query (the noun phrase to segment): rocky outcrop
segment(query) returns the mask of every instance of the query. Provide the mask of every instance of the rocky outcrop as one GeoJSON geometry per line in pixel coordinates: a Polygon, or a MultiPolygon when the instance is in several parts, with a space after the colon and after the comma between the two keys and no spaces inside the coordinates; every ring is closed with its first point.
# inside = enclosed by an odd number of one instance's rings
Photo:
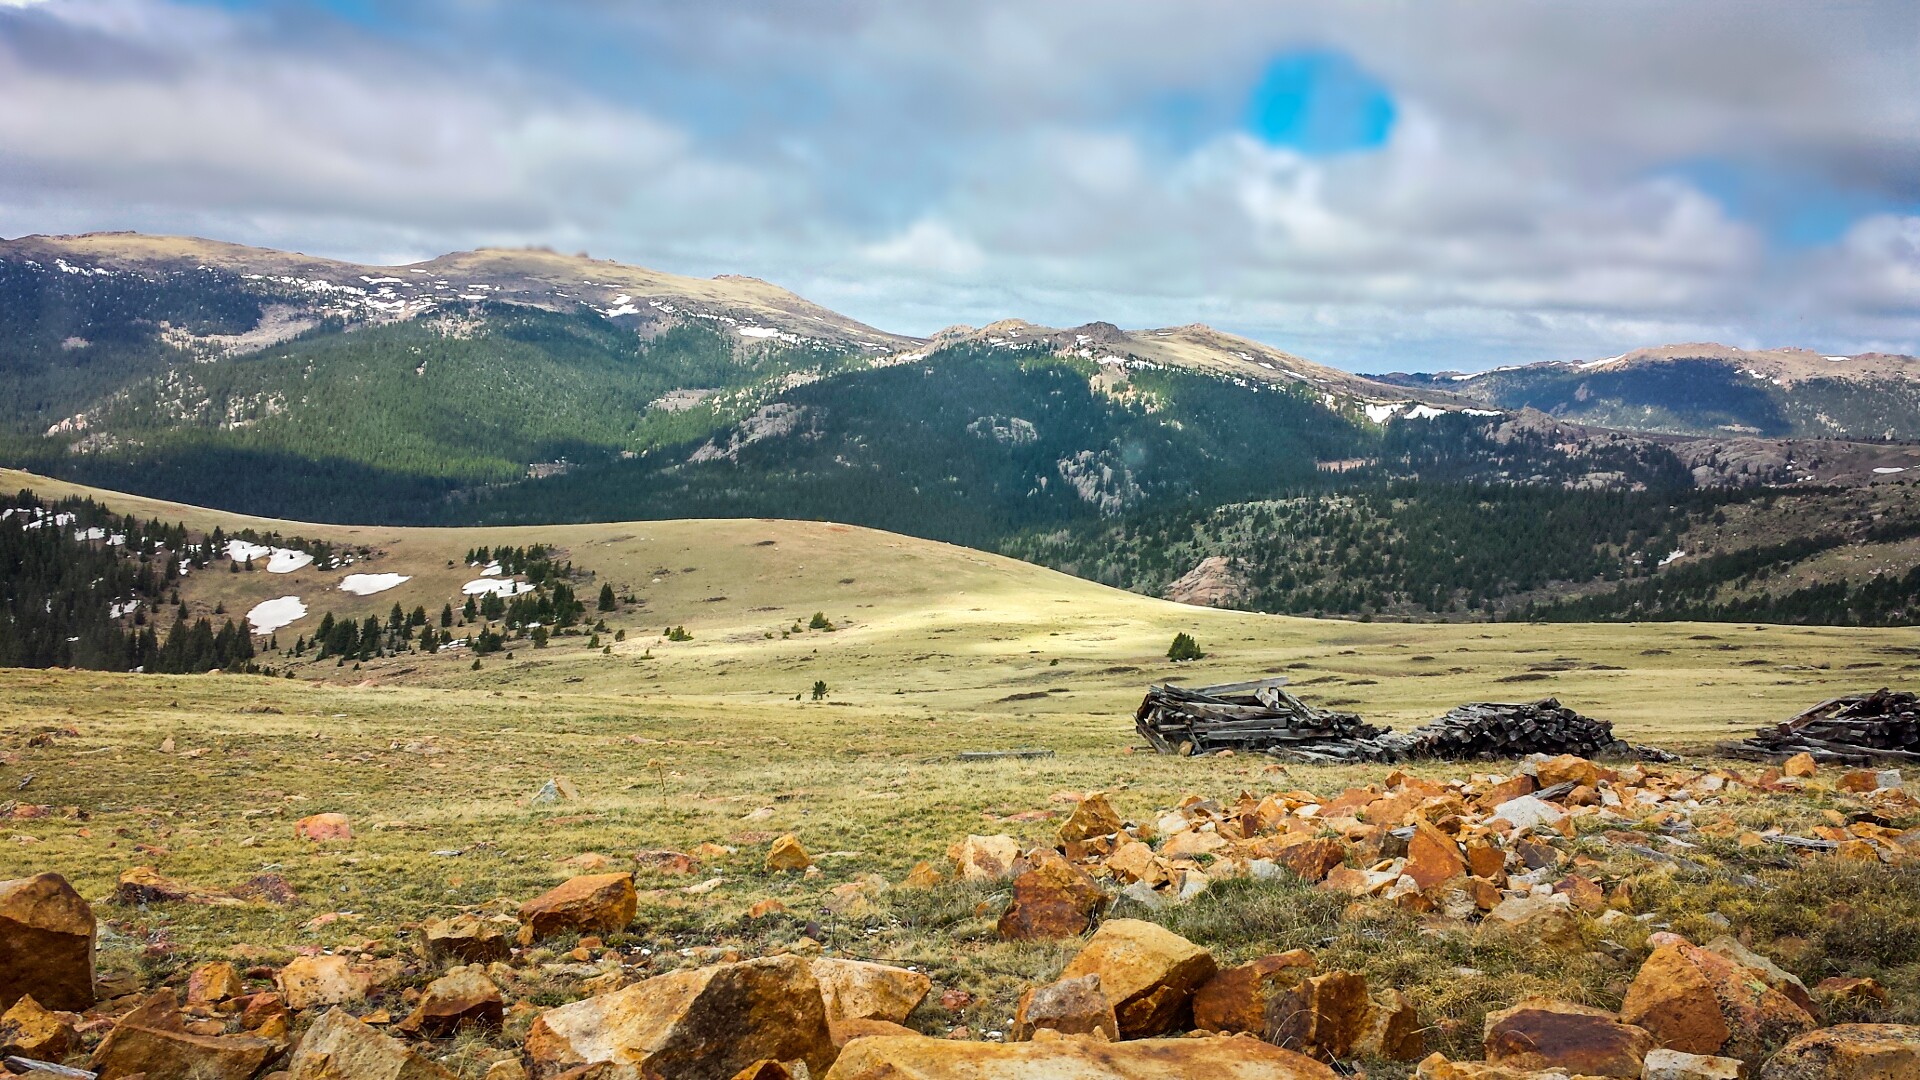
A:
{"type": "Polygon", "coordinates": [[[74,1011],[85,1009],[94,1003],[94,953],[96,922],[91,908],[58,873],[45,873],[32,877],[0,882],[0,1008],[9,1007],[22,996],[31,995],[45,1008],[74,1011]]]}

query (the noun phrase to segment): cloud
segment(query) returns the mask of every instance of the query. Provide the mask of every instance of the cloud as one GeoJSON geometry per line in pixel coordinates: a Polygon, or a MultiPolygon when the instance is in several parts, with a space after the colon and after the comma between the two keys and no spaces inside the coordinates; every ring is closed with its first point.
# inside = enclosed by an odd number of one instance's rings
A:
{"type": "Polygon", "coordinates": [[[1492,4],[1445,0],[1381,12],[1331,0],[1271,7],[1147,3],[907,5],[855,0],[825,8],[748,0],[722,5],[486,4],[449,0],[328,11],[303,4],[229,10],[166,0],[66,0],[24,8],[6,1],[0,27],[0,232],[129,227],[198,233],[357,258],[408,259],[482,243],[546,243],[689,273],[744,272],[770,278],[879,326],[912,332],[1012,315],[1065,324],[1100,318],[1137,326],[1208,320],[1335,363],[1376,370],[1591,356],[1670,339],[1920,351],[1914,227],[1920,211],[1920,72],[1909,61],[1920,9],[1897,2],[1812,11],[1790,3],[1492,4]]]}

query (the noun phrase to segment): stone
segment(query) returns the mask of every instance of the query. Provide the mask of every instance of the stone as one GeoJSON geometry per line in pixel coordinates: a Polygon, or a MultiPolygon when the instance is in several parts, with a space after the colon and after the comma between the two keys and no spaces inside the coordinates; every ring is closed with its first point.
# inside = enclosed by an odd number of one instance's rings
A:
{"type": "Polygon", "coordinates": [[[998,934],[1007,940],[1032,941],[1076,937],[1085,932],[1091,919],[1107,900],[1105,894],[1091,878],[1055,854],[1042,860],[1013,880],[1013,901],[998,923],[998,934]]]}
{"type": "Polygon", "coordinates": [[[1606,1011],[1546,999],[1529,998],[1512,1007],[1487,1014],[1484,1027],[1484,1053],[1489,1063],[1539,1070],[1561,1068],[1571,1073],[1628,1080],[1640,1080],[1647,1052],[1654,1048],[1653,1037],[1646,1029],[1623,1023],[1606,1011]]]}
{"type": "Polygon", "coordinates": [[[968,882],[992,882],[1010,877],[1020,853],[1020,845],[1012,837],[1004,835],[986,836],[970,835],[948,847],[948,856],[961,880],[968,882]]]}
{"type": "Polygon", "coordinates": [[[1569,754],[1563,754],[1537,764],[1535,774],[1539,784],[1544,787],[1570,782],[1576,785],[1597,788],[1602,780],[1617,780],[1617,774],[1585,758],[1569,754]]]}
{"type": "Polygon", "coordinates": [[[1493,808],[1492,817],[1505,820],[1517,828],[1529,828],[1550,827],[1557,824],[1566,816],[1566,812],[1553,805],[1530,794],[1519,796],[1499,804],[1493,808]]]}
{"type": "Polygon", "coordinates": [[[1426,1031],[1420,1021],[1417,1009],[1410,998],[1400,990],[1390,988],[1372,996],[1369,1021],[1354,1049],[1357,1056],[1399,1061],[1417,1061],[1426,1051],[1426,1031]]]}
{"type": "Polygon", "coordinates": [[[1300,980],[1292,988],[1269,1003],[1264,1037],[1267,1041],[1327,1061],[1350,1057],[1369,1026],[1371,1004],[1364,976],[1349,971],[1334,971],[1300,980]]]}
{"type": "Polygon", "coordinates": [[[1769,986],[1791,999],[1812,1017],[1817,1017],[1820,1012],[1812,994],[1800,978],[1782,968],[1771,959],[1749,948],[1732,936],[1722,935],[1710,940],[1704,947],[1709,951],[1759,973],[1769,986]]]}
{"type": "Polygon", "coordinates": [[[898,1023],[872,1018],[854,1018],[856,1019],[829,1020],[828,1025],[830,1038],[836,1050],[841,1050],[854,1039],[889,1036],[916,1036],[920,1034],[898,1023]]]}
{"type": "Polygon", "coordinates": [[[59,1062],[79,1043],[73,1026],[58,1013],[44,1008],[30,995],[23,995],[0,1016],[0,1056],[17,1055],[37,1060],[59,1062]]]}
{"type": "Polygon", "coordinates": [[[849,1044],[823,1080],[1123,1080],[1335,1080],[1336,1074],[1325,1065],[1297,1053],[1244,1037],[1217,1036],[1110,1043],[1083,1037],[1000,1044],[906,1037],[861,1039],[849,1044]]]}
{"type": "Polygon", "coordinates": [[[1128,840],[1120,843],[1106,859],[1104,865],[1115,880],[1125,884],[1144,882],[1150,888],[1167,880],[1166,868],[1148,844],[1139,841],[1128,840]]]}
{"type": "Polygon", "coordinates": [[[1574,951],[1585,947],[1578,923],[1572,912],[1571,898],[1564,894],[1550,893],[1541,895],[1509,896],[1502,900],[1488,912],[1482,924],[1482,931],[1503,929],[1533,936],[1545,943],[1567,951],[1574,951]]]}
{"type": "Polygon", "coordinates": [[[1424,818],[1417,818],[1414,823],[1414,836],[1409,840],[1407,860],[1402,872],[1413,879],[1420,892],[1426,892],[1454,879],[1466,876],[1467,866],[1457,844],[1424,818]]]}
{"type": "Polygon", "coordinates": [[[352,836],[350,821],[346,815],[337,813],[322,813],[305,817],[296,822],[295,829],[296,838],[317,842],[350,840],[352,836]]]}
{"type": "Polygon", "coordinates": [[[1269,1001],[1293,987],[1298,980],[1314,973],[1317,962],[1308,950],[1298,949],[1283,953],[1267,955],[1241,965],[1220,970],[1196,990],[1193,999],[1193,1022],[1196,1029],[1228,1034],[1242,1033],[1258,1035],[1264,1034],[1269,1001]]]}
{"type": "Polygon", "coordinates": [[[411,1034],[445,1037],[464,1027],[495,1029],[500,1027],[504,1013],[504,1003],[499,989],[487,976],[481,966],[476,965],[456,969],[429,983],[422,993],[413,1013],[397,1025],[398,1030],[411,1034]]]}
{"type": "Polygon", "coordinates": [[[875,1019],[901,1024],[925,998],[931,987],[931,979],[926,975],[895,966],[862,961],[823,957],[812,960],[810,969],[819,986],[828,1020],[875,1019]]]}
{"type": "Polygon", "coordinates": [[[1103,993],[1114,1008],[1122,1038],[1144,1038],[1168,1031],[1187,1009],[1192,992],[1214,974],[1217,966],[1209,951],[1157,925],[1133,919],[1106,920],[1062,972],[1062,978],[1099,974],[1103,993]]]}
{"type": "Polygon", "coordinates": [[[277,1017],[283,1018],[289,1015],[289,1010],[280,994],[272,992],[265,992],[248,996],[243,1002],[236,1002],[241,1008],[241,1025],[243,1029],[251,1031],[261,1027],[270,1020],[277,1017]]]}
{"type": "Polygon", "coordinates": [[[420,928],[421,944],[428,958],[437,962],[452,960],[472,964],[482,964],[506,960],[511,955],[512,941],[497,925],[471,914],[462,913],[448,918],[429,918],[420,928]]]}
{"type": "Polygon", "coordinates": [[[1620,1013],[1622,1021],[1648,1029],[1659,1046],[1696,1054],[1724,1054],[1745,1059],[1757,1059],[1769,1045],[1777,1045],[1814,1027],[1816,1022],[1799,1004],[1770,986],[1760,972],[1670,934],[1650,938],[1655,947],[1630,985],[1620,1013]]]}
{"type": "Polygon", "coordinates": [[[517,1057],[500,1059],[492,1063],[483,1076],[483,1080],[527,1080],[527,1074],[524,1066],[517,1057]]]}
{"type": "Polygon", "coordinates": [[[1920,1026],[1888,1024],[1843,1024],[1808,1032],[1794,1038],[1770,1058],[1759,1071],[1757,1080],[1903,1080],[1920,1075],[1920,1026]]]}
{"type": "Polygon", "coordinates": [[[1875,791],[1879,785],[1879,772],[1871,769],[1856,769],[1845,772],[1835,784],[1837,791],[1857,794],[1875,791]]]}
{"type": "Polygon", "coordinates": [[[1104,793],[1096,792],[1089,794],[1078,803],[1073,813],[1058,831],[1058,839],[1063,843],[1078,841],[1119,833],[1124,827],[1124,823],[1112,806],[1104,793]]]}
{"type": "Polygon", "coordinates": [[[249,1035],[205,1035],[189,1033],[172,990],[166,988],[149,996],[117,1021],[93,1053],[88,1066],[102,1080],[120,1080],[144,1074],[154,1078],[179,1077],[197,1080],[247,1080],[281,1049],[274,1041],[249,1035]]]}
{"type": "Polygon", "coordinates": [[[788,912],[787,906],[780,900],[773,898],[766,898],[755,902],[749,907],[747,915],[751,919],[758,920],[776,914],[788,912]]]}
{"type": "Polygon", "coordinates": [[[295,1011],[363,1000],[368,988],[368,981],[363,974],[355,971],[346,956],[324,956],[295,957],[276,976],[276,983],[286,1007],[295,1011]]]}
{"type": "Polygon", "coordinates": [[[902,888],[925,889],[936,887],[942,883],[943,878],[939,871],[930,863],[923,860],[914,865],[900,883],[902,888]]]}
{"type": "Polygon", "coordinates": [[[118,880],[114,895],[114,901],[132,906],[156,903],[188,903],[212,906],[230,906],[244,904],[241,900],[231,895],[186,884],[165,877],[149,866],[140,866],[123,871],[118,880]]]}
{"type": "Polygon", "coordinates": [[[518,912],[519,920],[538,938],[566,932],[584,933],[621,931],[631,922],[637,910],[638,900],[631,873],[576,876],[544,894],[521,905],[518,912]]]}
{"type": "Polygon", "coordinates": [[[1891,1000],[1887,990],[1871,977],[1831,977],[1822,981],[1813,988],[1813,992],[1821,997],[1844,1002],[1871,1001],[1885,1005],[1891,1000]]]}
{"type": "Polygon", "coordinates": [[[1802,752],[1791,756],[1782,763],[1781,770],[1782,774],[1787,777],[1804,779],[1816,777],[1817,772],[1817,764],[1814,758],[1808,753],[1802,752]]]}
{"type": "Polygon", "coordinates": [[[765,869],[774,872],[801,871],[813,865],[812,858],[794,834],[785,834],[775,839],[770,846],[765,862],[765,869]]]}
{"type": "Polygon", "coordinates": [[[644,850],[636,852],[635,859],[638,870],[668,876],[684,876],[694,874],[700,866],[695,856],[682,852],[661,849],[657,850],[644,850]]]}
{"type": "MultiPolygon", "coordinates": [[[[536,1080],[548,1080],[576,1066],[604,1060],[678,1080],[726,1080],[760,1059],[782,1061],[804,1060],[813,1076],[823,1073],[835,1055],[819,984],[805,959],[784,955],[674,972],[648,979],[627,988],[546,1011],[534,1023],[524,1044],[536,1080]]],[[[861,1039],[855,1045],[881,1040],[861,1039]]]]}
{"type": "Polygon", "coordinates": [[[239,973],[230,962],[211,962],[196,968],[189,976],[186,986],[186,1001],[191,1004],[216,1004],[245,995],[245,989],[239,973]]]}
{"type": "Polygon", "coordinates": [[[454,1074],[409,1049],[407,1045],[378,1031],[335,1007],[314,1022],[294,1049],[286,1065],[287,1080],[457,1080],[454,1074]]]}
{"type": "Polygon", "coordinates": [[[0,1008],[9,1007],[23,996],[30,995],[45,1008],[64,1011],[84,1011],[94,1003],[94,954],[96,922],[91,908],[58,873],[45,873],[32,877],[0,882],[0,1008]]]}
{"type": "Polygon", "coordinates": [[[1317,883],[1327,878],[1329,874],[1342,865],[1346,857],[1346,847],[1339,840],[1331,838],[1317,838],[1283,848],[1273,853],[1274,861],[1305,880],[1317,883]]]}
{"type": "Polygon", "coordinates": [[[1649,1051],[1645,1058],[1641,1080],[1747,1080],[1748,1071],[1744,1062],[1736,1058],[1690,1054],[1666,1048],[1656,1048],[1649,1051]]]}
{"type": "Polygon", "coordinates": [[[1109,1041],[1119,1041],[1118,1021],[1112,1005],[1102,991],[1099,974],[1088,974],[1025,990],[1019,1001],[1010,1038],[1016,1041],[1033,1040],[1036,1031],[1043,1029],[1070,1035],[1096,1035],[1109,1041]]]}

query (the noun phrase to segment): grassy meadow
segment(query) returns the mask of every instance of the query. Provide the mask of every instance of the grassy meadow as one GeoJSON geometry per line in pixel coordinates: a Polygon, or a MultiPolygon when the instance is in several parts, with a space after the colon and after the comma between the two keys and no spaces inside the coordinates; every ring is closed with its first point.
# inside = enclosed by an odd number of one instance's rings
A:
{"type": "MultiPolygon", "coordinates": [[[[640,918],[624,939],[629,965],[642,973],[735,947],[743,953],[794,945],[810,921],[828,949],[922,964],[941,988],[966,988],[976,1001],[923,1022],[1003,1028],[1021,985],[1052,975],[1072,944],[1000,944],[991,889],[948,887],[876,894],[851,908],[828,891],[872,874],[892,882],[969,832],[1048,840],[1078,791],[1107,790],[1123,815],[1145,817],[1188,793],[1310,789],[1380,781],[1388,767],[1279,767],[1253,756],[1171,760],[1136,748],[1131,712],[1149,681],[1221,682],[1283,672],[1309,701],[1406,728],[1468,701],[1558,698],[1627,738],[1692,751],[1845,691],[1911,683],[1920,655],[1911,630],[1689,625],[1352,624],[1189,608],[1092,584],[986,553],[835,524],[790,521],[667,521],[463,531],[307,525],[264,521],[97,492],[115,510],[231,531],[246,525],[368,549],[352,570],[413,579],[395,590],[354,598],[333,587],[346,571],[195,572],[182,587],[195,613],[220,607],[237,618],[260,599],[299,594],[308,618],[278,632],[283,645],[324,614],[363,616],[416,606],[457,608],[474,546],[545,542],[593,578],[576,586],[596,619],[609,628],[590,649],[587,635],[559,636],[548,647],[474,659],[459,649],[358,664],[261,658],[295,677],[0,670],[0,790],[19,803],[53,809],[8,822],[0,879],[49,869],[105,902],[123,869],[151,864],[165,876],[230,889],[258,874],[282,874],[299,897],[290,907],[103,904],[103,967],[177,979],[196,961],[283,961],[300,948],[408,954],[407,926],[465,908],[507,909],[584,868],[632,869],[635,851],[721,845],[690,877],[642,869],[640,918]],[[768,875],[760,860],[774,837],[796,833],[824,872],[768,875]],[[351,818],[354,839],[326,845],[294,839],[293,821],[324,810],[351,818]],[[1035,747],[1055,752],[1039,760],[960,764],[960,751],[1035,747]],[[1163,658],[1177,630],[1194,634],[1208,658],[1175,666],[1163,658]],[[601,583],[638,600],[604,616],[590,609],[601,583]],[[564,776],[579,796],[546,804],[531,796],[564,776]],[[759,899],[779,899],[787,914],[749,920],[759,899]],[[666,626],[686,626],[691,641],[667,641],[666,626]],[[834,630],[803,629],[816,611],[834,630]]],[[[1307,944],[1423,990],[1440,1045],[1478,1040],[1477,1013],[1498,992],[1539,985],[1603,1001],[1632,975],[1595,960],[1415,949],[1415,921],[1341,918],[1345,902],[1306,890],[1235,886],[1174,916],[1213,936],[1225,959],[1307,944]]],[[[535,975],[510,993],[531,1004],[564,1000],[564,974],[535,975]]],[[[0,479],[49,498],[83,490],[17,472],[0,479]]],[[[1713,882],[1669,882],[1711,909],[1713,882]]],[[[1447,777],[1485,770],[1467,764],[1417,770],[1447,777]]]]}

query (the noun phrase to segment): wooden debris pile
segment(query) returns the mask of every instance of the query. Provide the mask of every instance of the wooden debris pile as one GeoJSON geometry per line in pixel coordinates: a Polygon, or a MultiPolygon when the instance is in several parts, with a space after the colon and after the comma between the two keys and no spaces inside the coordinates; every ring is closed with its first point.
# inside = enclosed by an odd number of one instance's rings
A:
{"type": "Polygon", "coordinates": [[[1470,703],[1456,707],[1437,720],[1403,734],[1368,724],[1355,714],[1315,709],[1283,690],[1284,677],[1198,688],[1153,685],[1136,713],[1136,728],[1160,753],[1194,755],[1226,750],[1262,752],[1302,762],[1388,762],[1424,758],[1456,760],[1524,757],[1530,754],[1667,757],[1660,752],[1640,749],[1615,738],[1610,723],[1581,715],[1551,698],[1531,703],[1470,703]]]}
{"type": "Polygon", "coordinates": [[[1387,729],[1367,725],[1357,714],[1315,709],[1284,690],[1285,676],[1189,689],[1169,684],[1151,686],[1136,714],[1136,729],[1159,753],[1192,755],[1222,751],[1262,751],[1280,747],[1365,740],[1385,733],[1387,729]]]}
{"type": "Polygon", "coordinates": [[[1870,694],[1848,696],[1827,700],[1774,727],[1761,729],[1756,735],[1728,748],[1746,756],[1771,757],[1807,753],[1817,761],[1862,764],[1877,760],[1920,760],[1920,695],[1883,688],[1870,694]]]}

